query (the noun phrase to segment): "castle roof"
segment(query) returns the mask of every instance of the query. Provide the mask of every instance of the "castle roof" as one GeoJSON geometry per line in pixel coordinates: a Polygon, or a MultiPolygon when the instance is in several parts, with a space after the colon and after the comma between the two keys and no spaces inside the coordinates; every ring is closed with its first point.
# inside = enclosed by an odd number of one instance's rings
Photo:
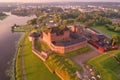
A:
{"type": "Polygon", "coordinates": [[[70,41],[58,42],[53,42],[53,44],[55,44],[57,46],[67,46],[75,44],[86,41],[86,39],[84,38],[79,38],[81,39],[77,39],[70,41]]]}

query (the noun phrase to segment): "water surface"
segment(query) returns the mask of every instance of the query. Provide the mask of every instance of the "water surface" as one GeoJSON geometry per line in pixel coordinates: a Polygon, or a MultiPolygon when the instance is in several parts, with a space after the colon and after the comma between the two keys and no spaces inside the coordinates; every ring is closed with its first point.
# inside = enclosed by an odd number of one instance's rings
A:
{"type": "Polygon", "coordinates": [[[22,17],[13,15],[10,13],[5,13],[10,16],[7,17],[7,18],[1,21],[0,22],[0,80],[10,80],[10,78],[6,76],[6,70],[11,66],[7,63],[13,59],[17,45],[16,45],[18,40],[19,40],[20,37],[22,33],[12,33],[11,30],[11,26],[13,26],[15,24],[22,25],[26,24],[27,21],[35,17],[36,16],[26,17],[22,17]]]}

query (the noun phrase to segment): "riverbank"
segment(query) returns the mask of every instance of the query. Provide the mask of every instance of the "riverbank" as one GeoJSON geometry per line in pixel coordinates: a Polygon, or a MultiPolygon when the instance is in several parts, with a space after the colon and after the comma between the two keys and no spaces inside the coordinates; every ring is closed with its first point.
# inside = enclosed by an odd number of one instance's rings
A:
{"type": "Polygon", "coordinates": [[[0,20],[2,20],[6,18],[8,16],[0,16],[0,20]]]}
{"type": "Polygon", "coordinates": [[[25,34],[26,36],[26,33],[23,33],[21,37],[18,41],[16,45],[17,46],[15,54],[12,60],[10,62],[9,60],[10,68],[6,71],[6,75],[10,77],[10,80],[16,80],[16,60],[17,54],[21,46],[19,46],[23,43],[25,36],[26,38],[25,34]]]}
{"type": "Polygon", "coordinates": [[[17,74],[15,74],[15,79],[17,80],[22,80],[22,70],[23,72],[21,65],[22,65],[20,60],[22,59],[19,57],[23,55],[21,55],[22,51],[22,46],[24,43],[25,38],[26,38],[28,33],[24,33],[18,43],[18,47],[17,52],[15,57],[16,57],[14,68],[15,70],[13,71],[17,74]],[[21,78],[19,79],[18,78],[20,74],[21,76],[21,78]]]}
{"type": "Polygon", "coordinates": [[[11,28],[11,31],[14,32],[25,32],[27,29],[27,27],[23,25],[18,25],[14,24],[11,28]]]}
{"type": "Polygon", "coordinates": [[[0,13],[0,20],[6,19],[5,18],[9,15],[7,15],[4,13],[0,13]]]}
{"type": "MultiPolygon", "coordinates": [[[[60,80],[57,76],[57,75],[50,73],[48,69],[47,69],[45,65],[37,56],[32,53],[32,45],[30,41],[29,41],[27,36],[25,36],[20,42],[18,50],[16,58],[16,80],[21,80],[23,75],[22,73],[23,69],[22,71],[21,59],[22,55],[24,58],[23,57],[24,65],[25,72],[24,77],[25,75],[28,80],[33,80],[37,78],[39,80],[48,80],[46,79],[53,80],[60,80]],[[21,47],[21,43],[22,44],[25,44],[23,45],[25,46],[21,47]],[[22,48],[25,49],[23,51],[22,53],[22,48]]],[[[28,33],[23,34],[26,35],[24,34],[28,35],[28,33]]]]}

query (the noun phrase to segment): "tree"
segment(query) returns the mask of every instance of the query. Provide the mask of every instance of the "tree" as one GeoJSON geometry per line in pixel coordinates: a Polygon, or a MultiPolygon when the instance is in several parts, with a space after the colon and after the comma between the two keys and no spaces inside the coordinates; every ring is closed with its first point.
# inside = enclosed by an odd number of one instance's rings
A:
{"type": "Polygon", "coordinates": [[[76,19],[76,21],[85,22],[87,19],[86,15],[84,14],[80,14],[76,19]]]}
{"type": "Polygon", "coordinates": [[[35,18],[33,19],[28,21],[27,24],[29,24],[33,25],[37,24],[37,18],[35,18]]]}
{"type": "Polygon", "coordinates": [[[119,19],[118,25],[120,28],[120,21],[119,19]]]}
{"type": "Polygon", "coordinates": [[[107,24],[106,27],[110,30],[115,30],[115,26],[107,24]]]}
{"type": "Polygon", "coordinates": [[[54,22],[59,22],[60,19],[61,21],[61,17],[60,16],[57,12],[55,13],[53,18],[54,22]]]}
{"type": "Polygon", "coordinates": [[[65,27],[68,23],[68,21],[67,20],[63,20],[63,24],[65,27]]]}
{"type": "Polygon", "coordinates": [[[112,45],[120,43],[119,42],[119,37],[116,33],[115,35],[112,35],[112,45]]]}
{"type": "Polygon", "coordinates": [[[36,17],[39,17],[42,13],[41,9],[38,8],[35,13],[36,17]]]}
{"type": "Polygon", "coordinates": [[[116,31],[120,31],[120,27],[117,27],[116,25],[115,30],[116,31]]]}
{"type": "Polygon", "coordinates": [[[94,25],[94,20],[89,20],[85,22],[85,25],[89,27],[90,27],[94,25]]]}

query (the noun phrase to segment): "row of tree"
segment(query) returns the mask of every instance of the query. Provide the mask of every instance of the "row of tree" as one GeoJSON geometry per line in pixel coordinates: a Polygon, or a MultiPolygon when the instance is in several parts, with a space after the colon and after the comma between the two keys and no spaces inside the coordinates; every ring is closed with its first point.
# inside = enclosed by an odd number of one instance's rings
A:
{"type": "MultiPolygon", "coordinates": [[[[62,20],[66,20],[69,22],[67,23],[81,22],[87,26],[94,26],[99,25],[112,24],[111,19],[107,16],[102,16],[104,15],[100,12],[94,12],[86,13],[82,13],[77,10],[76,10],[71,11],[70,9],[70,11],[66,13],[66,12],[59,13],[59,17],[58,17],[55,15],[54,15],[56,19],[55,20],[57,23],[60,19],[60,21],[62,20]]],[[[108,14],[106,13],[104,12],[104,14],[108,14]]]]}
{"type": "Polygon", "coordinates": [[[13,9],[15,10],[11,10],[11,13],[18,16],[26,16],[33,15],[35,11],[35,9],[28,9],[30,10],[24,9],[19,9],[21,10],[17,9],[13,9]]]}
{"type": "MultiPolygon", "coordinates": [[[[119,13],[111,12],[102,12],[98,11],[86,13],[81,13],[81,12],[77,10],[73,10],[69,9],[68,12],[64,12],[60,10],[62,9],[57,8],[59,9],[55,8],[55,10],[53,9],[54,7],[52,8],[48,9],[50,8],[40,9],[38,8],[35,13],[35,14],[37,17],[37,19],[33,19],[32,22],[34,24],[41,24],[43,25],[51,20],[52,20],[56,23],[58,23],[58,25],[63,25],[74,24],[75,22],[79,23],[83,23],[85,25],[89,27],[90,26],[102,26],[108,24],[108,25],[112,25],[111,18],[112,18],[114,17],[115,19],[114,14],[118,17],[119,17],[119,13]],[[50,11],[49,12],[49,13],[46,12],[50,11]],[[52,16],[49,16],[50,15],[52,16]]],[[[118,31],[119,29],[119,27],[115,27],[117,28],[114,30],[118,31]]],[[[120,23],[117,25],[120,26],[120,23]]]]}
{"type": "Polygon", "coordinates": [[[107,29],[112,31],[119,32],[120,31],[120,27],[116,25],[111,25],[107,24],[106,27],[107,29]]]}

